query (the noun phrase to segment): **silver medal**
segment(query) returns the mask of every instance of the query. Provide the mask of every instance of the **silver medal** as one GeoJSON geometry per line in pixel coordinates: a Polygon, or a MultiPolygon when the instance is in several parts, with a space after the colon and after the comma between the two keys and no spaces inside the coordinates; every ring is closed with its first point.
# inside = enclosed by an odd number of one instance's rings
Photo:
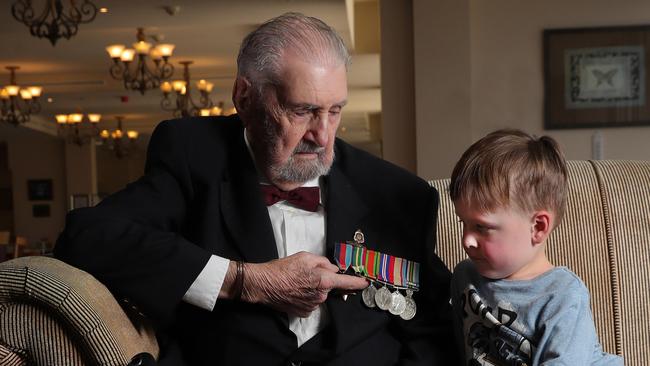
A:
{"type": "Polygon", "coordinates": [[[376,306],[375,299],[375,295],[377,291],[377,290],[372,283],[368,287],[363,290],[362,295],[362,299],[365,305],[370,308],[374,308],[376,306]]]}
{"type": "Polygon", "coordinates": [[[397,290],[391,294],[391,300],[389,308],[389,312],[394,315],[401,315],[404,311],[406,307],[406,304],[404,296],[398,291],[400,290],[397,290]]]}
{"type": "Polygon", "coordinates": [[[375,302],[380,309],[383,310],[388,310],[389,307],[391,302],[391,293],[388,289],[388,288],[384,286],[377,290],[377,291],[375,295],[375,302]]]}
{"type": "Polygon", "coordinates": [[[412,297],[413,291],[411,290],[407,290],[407,296],[405,299],[405,307],[403,311],[400,315],[401,318],[405,320],[411,320],[416,314],[416,304],[412,297]]]}

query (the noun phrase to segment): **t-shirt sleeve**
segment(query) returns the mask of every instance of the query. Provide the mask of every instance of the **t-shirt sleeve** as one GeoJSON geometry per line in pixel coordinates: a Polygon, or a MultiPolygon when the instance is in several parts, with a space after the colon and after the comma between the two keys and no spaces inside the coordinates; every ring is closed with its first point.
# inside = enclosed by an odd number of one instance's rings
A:
{"type": "Polygon", "coordinates": [[[541,366],[582,365],[590,365],[594,354],[600,346],[597,337],[589,304],[589,293],[585,286],[577,280],[575,285],[570,286],[563,291],[559,291],[543,310],[540,317],[540,322],[537,326],[541,335],[535,355],[537,362],[532,362],[541,366]]]}

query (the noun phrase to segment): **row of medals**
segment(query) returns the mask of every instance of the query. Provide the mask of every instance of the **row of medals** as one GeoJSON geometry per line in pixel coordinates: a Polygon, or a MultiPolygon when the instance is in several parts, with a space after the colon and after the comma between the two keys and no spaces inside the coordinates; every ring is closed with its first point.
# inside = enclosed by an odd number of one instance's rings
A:
{"type": "Polygon", "coordinates": [[[389,289],[389,285],[381,285],[383,284],[372,280],[371,283],[362,293],[362,299],[365,305],[370,308],[374,308],[376,307],[382,310],[387,311],[394,315],[399,316],[405,320],[411,320],[416,314],[416,304],[412,297],[414,291],[410,289],[404,289],[406,293],[406,297],[401,293],[399,288],[392,287],[395,289],[392,293],[389,289]],[[379,284],[379,288],[375,287],[375,283],[379,284]]]}
{"type": "MultiPolygon", "coordinates": [[[[378,307],[380,310],[388,311],[392,314],[400,317],[405,320],[411,320],[416,314],[416,304],[412,297],[414,290],[407,288],[400,288],[406,291],[407,296],[405,297],[401,294],[400,289],[388,284],[384,284],[379,281],[370,280],[370,284],[362,293],[362,299],[365,305],[370,308],[378,307]],[[389,286],[396,291],[392,292],[388,289],[389,286]],[[375,282],[379,286],[379,290],[375,285],[375,282]]],[[[365,236],[361,230],[357,229],[354,234],[354,244],[362,246],[365,241],[365,236]]]]}

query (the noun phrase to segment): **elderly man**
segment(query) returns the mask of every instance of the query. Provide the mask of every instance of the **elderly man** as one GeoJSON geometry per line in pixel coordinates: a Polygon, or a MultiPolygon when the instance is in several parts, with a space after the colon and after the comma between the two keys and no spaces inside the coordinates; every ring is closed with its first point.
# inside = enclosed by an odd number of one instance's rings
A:
{"type": "Polygon", "coordinates": [[[433,252],[437,193],[422,180],[390,164],[354,148],[334,137],[347,99],[348,51],[335,31],[318,19],[292,13],[268,21],[245,38],[240,49],[233,100],[239,115],[223,118],[195,118],[162,122],[151,137],[145,175],[96,207],[72,211],[55,250],[58,257],[95,275],[120,298],[134,304],[158,326],[162,365],[279,365],[283,364],[372,365],[448,365],[455,361],[448,301],[449,273],[433,252]],[[361,290],[369,285],[365,278],[339,273],[332,260],[337,243],[352,239],[357,229],[365,234],[365,248],[405,261],[420,262],[420,290],[412,296],[418,312],[407,321],[362,300],[361,290]]]}

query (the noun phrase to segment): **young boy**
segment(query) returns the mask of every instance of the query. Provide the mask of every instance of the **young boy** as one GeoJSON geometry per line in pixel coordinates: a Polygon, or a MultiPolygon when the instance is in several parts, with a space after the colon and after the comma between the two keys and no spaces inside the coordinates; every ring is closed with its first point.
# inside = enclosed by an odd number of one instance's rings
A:
{"type": "Polygon", "coordinates": [[[564,214],[567,194],[567,171],[565,161],[556,142],[548,136],[536,138],[518,130],[499,130],[488,135],[472,145],[463,155],[453,170],[450,187],[450,195],[463,226],[462,246],[470,258],[456,265],[451,287],[457,338],[461,345],[466,365],[623,365],[623,359],[603,352],[597,337],[589,305],[589,293],[582,281],[566,267],[556,267],[546,258],[545,247],[547,237],[560,222],[564,214]]]}

